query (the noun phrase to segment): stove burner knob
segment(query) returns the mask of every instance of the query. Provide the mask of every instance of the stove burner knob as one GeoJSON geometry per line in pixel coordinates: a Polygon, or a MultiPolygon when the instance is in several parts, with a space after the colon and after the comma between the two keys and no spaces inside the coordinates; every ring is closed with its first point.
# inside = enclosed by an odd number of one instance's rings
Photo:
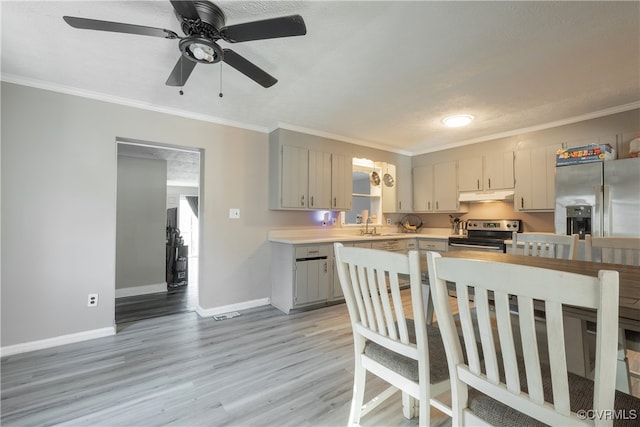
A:
{"type": "Polygon", "coordinates": [[[507,228],[510,228],[511,226],[511,224],[507,224],[507,228]]]}

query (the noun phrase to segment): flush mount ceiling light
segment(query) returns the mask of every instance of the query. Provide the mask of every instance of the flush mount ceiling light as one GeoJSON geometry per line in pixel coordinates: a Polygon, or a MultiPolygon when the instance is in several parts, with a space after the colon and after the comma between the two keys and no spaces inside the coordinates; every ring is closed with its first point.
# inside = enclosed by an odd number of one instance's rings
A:
{"type": "Polygon", "coordinates": [[[441,121],[448,127],[462,127],[467,125],[473,121],[474,116],[466,114],[462,114],[458,115],[454,115],[446,117],[441,121]]]}

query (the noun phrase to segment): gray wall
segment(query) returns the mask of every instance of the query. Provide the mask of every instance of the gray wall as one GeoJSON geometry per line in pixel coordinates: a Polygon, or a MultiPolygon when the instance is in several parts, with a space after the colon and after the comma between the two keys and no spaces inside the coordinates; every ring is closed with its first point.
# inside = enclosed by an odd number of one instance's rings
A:
{"type": "Polygon", "coordinates": [[[117,162],[117,205],[116,228],[116,289],[155,285],[166,283],[166,268],[165,264],[166,244],[166,224],[167,166],[165,160],[137,158],[119,155],[117,162]]]}
{"type": "MultiPolygon", "coordinates": [[[[202,150],[202,164],[199,275],[199,306],[208,309],[270,297],[270,246],[266,235],[270,228],[317,226],[314,212],[273,211],[268,209],[268,134],[2,82],[1,91],[2,148],[1,183],[2,258],[1,345],[7,346],[114,326],[116,234],[116,139],[143,141],[202,150]],[[98,308],[86,308],[88,293],[100,293],[98,308]],[[240,208],[240,220],[228,219],[229,208],[240,208]]],[[[381,161],[387,161],[399,165],[410,164],[410,157],[344,143],[340,152],[381,161]]]]}

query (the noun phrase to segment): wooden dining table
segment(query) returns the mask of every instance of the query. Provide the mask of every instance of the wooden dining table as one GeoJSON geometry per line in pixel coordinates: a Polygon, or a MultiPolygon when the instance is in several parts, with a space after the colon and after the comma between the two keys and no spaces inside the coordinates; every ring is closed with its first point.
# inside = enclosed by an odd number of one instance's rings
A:
{"type": "MultiPolygon", "coordinates": [[[[640,267],[617,264],[613,264],[576,260],[569,260],[490,252],[472,251],[454,251],[441,253],[442,257],[464,258],[530,266],[586,275],[597,277],[600,270],[613,270],[619,272],[619,324],[620,328],[629,330],[640,331],[640,267]]],[[[582,310],[573,310],[567,306],[566,311],[586,320],[595,320],[595,313],[591,314],[582,310]]]]}
{"type": "MultiPolygon", "coordinates": [[[[640,332],[640,267],[624,265],[576,260],[570,260],[481,251],[463,250],[463,251],[441,252],[442,257],[462,258],[537,267],[597,277],[600,270],[613,270],[619,272],[619,327],[621,331],[616,384],[617,389],[626,393],[630,392],[625,353],[624,330],[631,330],[640,332]]],[[[565,339],[570,340],[566,344],[568,370],[582,376],[589,376],[590,372],[588,357],[588,351],[582,332],[585,320],[596,322],[596,315],[595,311],[565,305],[565,339]]],[[[427,295],[427,314],[429,320],[432,312],[432,302],[427,295]]],[[[426,257],[421,257],[422,271],[426,273],[426,257]]],[[[427,288],[425,294],[430,292],[427,288]]]]}

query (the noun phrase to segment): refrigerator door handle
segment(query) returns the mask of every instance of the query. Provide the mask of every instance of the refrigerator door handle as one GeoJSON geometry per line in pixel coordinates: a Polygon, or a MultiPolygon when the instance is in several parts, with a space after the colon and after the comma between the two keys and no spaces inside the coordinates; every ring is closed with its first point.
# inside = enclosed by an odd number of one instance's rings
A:
{"type": "Polygon", "coordinates": [[[611,222],[613,217],[613,213],[611,211],[612,207],[611,198],[611,190],[610,185],[603,185],[602,198],[602,203],[601,208],[603,213],[602,236],[610,236],[613,228],[611,222]]]}

